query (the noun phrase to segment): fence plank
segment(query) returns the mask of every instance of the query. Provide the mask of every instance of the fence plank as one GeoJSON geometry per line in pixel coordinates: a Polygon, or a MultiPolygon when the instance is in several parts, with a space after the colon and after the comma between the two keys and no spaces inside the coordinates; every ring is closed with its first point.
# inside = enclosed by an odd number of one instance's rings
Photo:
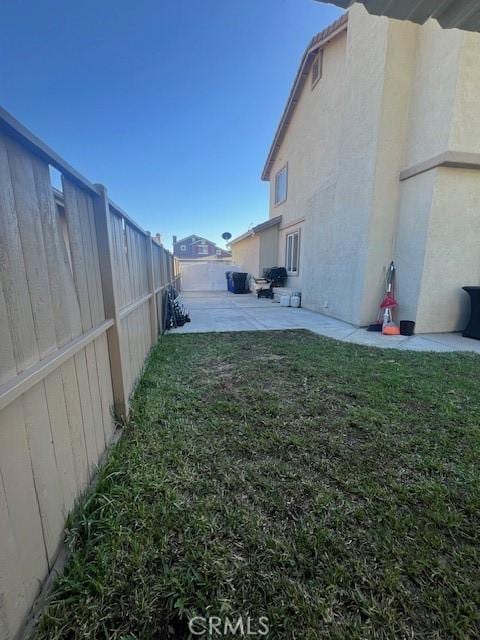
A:
{"type": "Polygon", "coordinates": [[[7,499],[9,515],[17,546],[20,552],[18,558],[19,563],[18,570],[23,579],[26,601],[32,603],[48,570],[46,551],[30,458],[23,413],[22,400],[18,398],[0,413],[0,467],[7,499]]]}
{"type": "Polygon", "coordinates": [[[83,267],[85,271],[90,309],[92,326],[96,324],[99,313],[99,302],[97,298],[96,276],[95,267],[93,261],[93,254],[92,235],[90,225],[87,197],[85,193],[77,187],[74,187],[76,195],[77,205],[83,248],[83,259],[84,257],[83,267]]]}
{"type": "Polygon", "coordinates": [[[63,513],[63,495],[52,443],[53,439],[51,429],[43,380],[23,395],[22,399],[27,436],[42,526],[49,565],[51,569],[62,538],[64,518],[63,513]]]}
{"type": "Polygon", "coordinates": [[[155,346],[158,335],[158,323],[157,308],[155,292],[155,282],[154,259],[153,251],[154,251],[153,241],[149,233],[147,238],[146,249],[146,262],[148,282],[148,291],[152,294],[149,302],[150,322],[151,344],[155,346]]]}
{"type": "Polygon", "coordinates": [[[138,289],[137,274],[138,269],[137,258],[135,250],[135,233],[128,223],[125,223],[125,232],[127,264],[127,277],[130,284],[130,289],[131,295],[129,299],[129,303],[133,302],[139,297],[140,297],[138,289]]]}
{"type": "Polygon", "coordinates": [[[14,636],[15,630],[19,628],[23,621],[25,615],[25,611],[30,606],[25,601],[25,591],[19,569],[19,551],[17,546],[8,508],[6,494],[2,478],[0,473],[0,603],[0,638],[7,640],[14,636]]]}
{"type": "Polygon", "coordinates": [[[36,337],[41,359],[57,349],[51,297],[41,221],[31,158],[16,142],[9,140],[7,146],[15,203],[15,207],[20,234],[30,299],[32,308],[36,337]]]}
{"type": "Polygon", "coordinates": [[[91,396],[90,392],[85,351],[83,350],[74,357],[80,401],[88,464],[89,475],[91,480],[94,474],[99,455],[97,448],[91,396]]]}
{"type": "Polygon", "coordinates": [[[76,497],[81,493],[81,488],[77,484],[73,451],[68,422],[68,417],[62,376],[60,368],[46,377],[44,381],[54,449],[57,468],[62,488],[63,500],[63,515],[65,519],[73,507],[76,497]]]}
{"type": "Polygon", "coordinates": [[[68,423],[74,461],[74,467],[77,484],[77,486],[82,493],[87,486],[90,477],[86,445],[78,384],[77,380],[74,357],[61,366],[61,371],[63,383],[65,399],[67,409],[68,423]]]}
{"type": "Polygon", "coordinates": [[[134,354],[131,348],[130,341],[131,343],[129,321],[132,316],[132,313],[121,320],[122,344],[121,343],[122,353],[122,359],[124,363],[125,371],[125,380],[127,397],[129,397],[132,389],[132,371],[134,367],[134,354]]]}
{"type": "Polygon", "coordinates": [[[0,385],[4,382],[16,376],[16,368],[12,342],[8,323],[8,319],[6,305],[0,279],[0,385]]]}
{"type": "MultiPolygon", "coordinates": [[[[105,313],[101,278],[100,271],[100,265],[96,225],[95,220],[94,205],[91,194],[85,194],[87,203],[89,225],[92,251],[92,262],[95,274],[95,286],[96,290],[95,294],[96,304],[95,322],[98,324],[105,319],[105,313]]],[[[98,197],[94,199],[98,201],[98,197]]]]}
{"type": "Polygon", "coordinates": [[[79,218],[83,244],[84,267],[86,275],[87,286],[91,315],[91,321],[93,325],[97,324],[104,319],[103,303],[100,290],[98,286],[99,282],[98,255],[96,248],[96,240],[95,229],[92,228],[93,222],[93,218],[91,210],[91,197],[78,187],[74,187],[76,192],[77,207],[79,218]]]}
{"type": "Polygon", "coordinates": [[[100,395],[102,405],[103,421],[105,440],[107,444],[110,442],[115,429],[115,425],[113,416],[114,408],[114,400],[112,390],[112,386],[107,339],[106,335],[101,335],[95,342],[95,349],[98,372],[100,395]]]}
{"type": "Polygon", "coordinates": [[[112,259],[114,267],[114,273],[116,289],[118,297],[118,304],[120,310],[132,302],[133,298],[129,275],[126,248],[126,240],[121,218],[115,214],[109,213],[108,217],[111,227],[111,237],[113,252],[112,259]]]}
{"type": "Polygon", "coordinates": [[[83,331],[89,330],[92,326],[92,315],[90,305],[89,292],[87,279],[86,262],[83,243],[82,227],[80,217],[80,212],[78,207],[76,186],[64,176],[62,176],[65,210],[72,263],[73,275],[79,303],[83,331]]]}
{"type": "Polygon", "coordinates": [[[88,378],[92,407],[92,411],[94,423],[94,431],[97,449],[97,460],[105,451],[106,445],[103,421],[103,413],[99,391],[99,385],[95,349],[94,344],[90,343],[85,350],[88,378]]]}
{"type": "Polygon", "coordinates": [[[17,371],[21,372],[39,360],[39,353],[35,335],[32,307],[31,306],[22,248],[15,209],[13,190],[10,173],[5,136],[0,134],[0,248],[2,259],[0,265],[0,273],[17,371]]]}
{"type": "Polygon", "coordinates": [[[82,330],[80,311],[71,267],[53,196],[50,180],[48,166],[38,159],[32,156],[33,169],[38,199],[40,216],[46,255],[49,282],[53,307],[53,314],[57,343],[60,347],[81,334],[82,330]]]}
{"type": "Polygon", "coordinates": [[[99,196],[94,202],[94,213],[98,246],[99,262],[105,315],[114,320],[113,326],[108,330],[107,335],[112,385],[115,407],[118,417],[128,417],[128,395],[126,379],[126,372],[127,362],[124,358],[122,347],[122,325],[119,314],[120,310],[120,292],[118,284],[118,272],[120,268],[120,260],[119,249],[116,243],[116,230],[118,226],[115,215],[111,213],[106,189],[101,185],[97,185],[99,196]]]}

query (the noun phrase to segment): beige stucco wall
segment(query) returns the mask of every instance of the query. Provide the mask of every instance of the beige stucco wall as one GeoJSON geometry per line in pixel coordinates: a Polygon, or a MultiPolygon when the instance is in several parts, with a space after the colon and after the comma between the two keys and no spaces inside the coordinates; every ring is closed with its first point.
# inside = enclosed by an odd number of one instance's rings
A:
{"type": "MultiPolygon", "coordinates": [[[[301,260],[298,278],[289,278],[289,285],[302,289],[304,306],[358,324],[367,324],[376,312],[383,285],[384,270],[392,257],[399,197],[398,175],[404,159],[404,141],[406,133],[414,59],[416,27],[412,24],[371,17],[361,6],[355,5],[350,12],[348,32],[326,46],[324,54],[324,76],[313,92],[307,82],[271,172],[271,215],[283,214],[282,227],[301,217],[301,260]],[[288,161],[289,187],[287,201],[277,207],[273,206],[274,175],[288,161]]],[[[285,235],[297,227],[281,228],[279,236],[279,260],[285,255],[285,235]]]]}
{"type": "Polygon", "coordinates": [[[444,168],[436,169],[401,182],[399,172],[449,150],[480,153],[480,34],[466,34],[457,30],[442,30],[434,20],[423,26],[370,16],[363,7],[355,4],[349,13],[348,32],[325,46],[324,76],[312,92],[307,81],[271,171],[271,217],[283,214],[278,241],[279,264],[284,264],[286,233],[301,228],[301,258],[298,278],[289,278],[289,286],[302,289],[303,305],[362,326],[374,321],[383,291],[385,271],[392,258],[397,260],[399,318],[417,320],[417,331],[449,331],[462,328],[468,307],[461,285],[478,282],[477,265],[480,245],[471,227],[480,227],[480,218],[475,209],[475,201],[480,202],[480,172],[444,168]],[[276,208],[273,204],[275,174],[288,162],[288,199],[276,208]],[[442,264],[449,265],[444,287],[435,286],[435,277],[442,264]],[[464,252],[464,237],[471,233],[464,252]]]}
{"type": "Polygon", "coordinates": [[[396,287],[396,297],[399,302],[399,307],[395,314],[398,319],[411,320],[416,321],[418,304],[420,296],[425,258],[425,252],[430,223],[433,194],[435,185],[436,171],[429,171],[401,183],[401,200],[398,219],[398,224],[395,253],[395,263],[397,268],[396,287]]]}
{"type": "Polygon", "coordinates": [[[467,285],[478,285],[480,281],[480,175],[479,171],[445,168],[441,168],[436,171],[436,179],[426,246],[422,285],[418,308],[417,321],[419,332],[433,331],[435,332],[463,330],[467,324],[469,309],[468,296],[460,287],[467,285]]]}
{"type": "Polygon", "coordinates": [[[262,274],[264,269],[269,267],[278,266],[278,225],[262,230],[259,234],[259,273],[262,274]]]}
{"type": "Polygon", "coordinates": [[[295,110],[292,120],[272,168],[271,177],[270,218],[282,214],[282,223],[278,235],[278,266],[285,266],[286,234],[297,229],[301,229],[299,274],[288,279],[288,286],[301,289],[304,296],[304,304],[311,306],[315,303],[305,289],[308,280],[306,276],[311,272],[317,259],[317,252],[306,248],[309,239],[304,227],[305,222],[295,222],[304,217],[312,202],[320,199],[325,186],[336,182],[344,82],[344,59],[346,43],[346,34],[342,34],[326,46],[324,51],[323,76],[313,89],[308,78],[295,110]],[[274,205],[274,176],[288,161],[288,196],[286,201],[278,206],[274,205]]]}
{"type": "Polygon", "coordinates": [[[367,252],[364,265],[364,276],[358,320],[358,324],[367,325],[375,319],[378,309],[378,305],[384,293],[386,268],[393,259],[401,185],[399,181],[399,171],[403,165],[405,154],[405,144],[408,128],[408,116],[412,93],[412,78],[414,73],[418,27],[412,23],[388,20],[387,41],[382,84],[383,84],[377,135],[377,144],[375,152],[375,166],[368,227],[367,252]]]}
{"type": "Polygon", "coordinates": [[[258,234],[256,235],[252,235],[242,240],[231,245],[232,257],[234,263],[240,266],[242,270],[249,273],[255,277],[259,277],[260,273],[259,259],[260,239],[258,234]]]}
{"type": "Polygon", "coordinates": [[[251,274],[255,277],[259,277],[263,275],[263,270],[268,267],[277,266],[278,260],[278,224],[246,237],[231,246],[233,263],[240,265],[241,269],[251,274]]]}
{"type": "Polygon", "coordinates": [[[460,65],[456,87],[456,91],[453,118],[449,142],[449,149],[457,151],[480,153],[480,34],[476,33],[463,34],[460,61],[460,65]]]}
{"type": "MultiPolygon", "coordinates": [[[[462,330],[466,325],[469,306],[468,299],[461,287],[467,284],[478,284],[480,280],[480,171],[449,168],[437,168],[402,182],[395,255],[398,271],[398,318],[416,320],[416,332],[437,332],[462,330]]],[[[480,152],[480,35],[440,29],[435,22],[431,21],[418,30],[417,47],[405,158],[405,167],[412,166],[449,150],[476,153],[480,152]]]]}
{"type": "Polygon", "coordinates": [[[477,285],[480,281],[480,174],[474,170],[439,168],[406,181],[403,186],[404,194],[402,201],[402,223],[399,227],[399,236],[397,247],[399,315],[404,319],[416,320],[416,331],[420,333],[433,332],[460,331],[466,327],[470,305],[466,294],[461,290],[464,285],[477,285]]]}
{"type": "Polygon", "coordinates": [[[464,35],[460,30],[443,30],[435,20],[430,20],[423,26],[417,28],[417,42],[414,75],[412,79],[412,99],[409,113],[408,132],[404,168],[420,163],[441,153],[448,149],[455,103],[458,72],[464,35]]]}

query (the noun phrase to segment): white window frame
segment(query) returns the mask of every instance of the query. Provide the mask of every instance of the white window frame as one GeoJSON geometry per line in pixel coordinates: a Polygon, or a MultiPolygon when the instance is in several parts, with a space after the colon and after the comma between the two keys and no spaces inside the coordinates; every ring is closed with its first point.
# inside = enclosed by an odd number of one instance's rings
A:
{"type": "Polygon", "coordinates": [[[323,73],[323,49],[320,49],[317,53],[314,59],[312,64],[311,77],[311,89],[313,89],[322,77],[323,73]],[[317,70],[317,75],[315,75],[315,67],[317,70]]]}
{"type": "Polygon", "coordinates": [[[206,244],[198,244],[198,252],[196,252],[200,255],[207,255],[209,254],[208,245],[206,244]]]}
{"type": "Polygon", "coordinates": [[[300,252],[300,231],[298,228],[297,230],[287,234],[286,237],[285,260],[285,267],[289,276],[296,276],[299,274],[300,252]],[[296,243],[296,254],[295,251],[295,241],[296,243]]]}
{"type": "Polygon", "coordinates": [[[186,252],[186,245],[182,244],[181,246],[180,244],[180,251],[184,252],[185,250],[186,252]]]}
{"type": "Polygon", "coordinates": [[[277,206],[281,204],[287,200],[288,192],[288,164],[286,164],[276,173],[274,183],[274,205],[277,206]],[[285,182],[284,193],[279,194],[279,180],[284,173],[285,178],[285,182]]]}

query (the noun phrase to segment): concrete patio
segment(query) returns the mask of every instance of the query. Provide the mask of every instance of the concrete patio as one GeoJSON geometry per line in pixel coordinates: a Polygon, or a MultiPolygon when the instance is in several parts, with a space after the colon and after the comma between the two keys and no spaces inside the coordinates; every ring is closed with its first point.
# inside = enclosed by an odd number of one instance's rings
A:
{"type": "Polygon", "coordinates": [[[480,341],[464,338],[459,333],[425,334],[408,337],[404,336],[384,336],[379,333],[372,333],[339,320],[302,308],[298,309],[285,307],[266,299],[258,299],[253,294],[237,295],[226,292],[184,292],[182,296],[189,311],[192,321],[169,332],[174,333],[185,333],[270,330],[306,329],[318,334],[343,341],[377,347],[419,351],[451,352],[456,351],[469,351],[480,353],[480,341]]]}

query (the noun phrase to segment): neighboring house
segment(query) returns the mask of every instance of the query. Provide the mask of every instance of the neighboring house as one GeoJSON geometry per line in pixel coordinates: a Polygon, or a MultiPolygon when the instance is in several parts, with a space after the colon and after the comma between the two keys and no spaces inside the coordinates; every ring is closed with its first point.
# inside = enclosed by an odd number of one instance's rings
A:
{"type": "Polygon", "coordinates": [[[231,253],[220,248],[214,243],[204,238],[197,235],[193,235],[177,240],[177,236],[173,236],[173,250],[174,256],[180,259],[199,259],[203,260],[208,259],[216,259],[231,258],[231,253]]]}
{"type": "Polygon", "coordinates": [[[302,291],[302,305],[363,327],[375,319],[382,294],[386,268],[393,258],[397,267],[398,318],[416,321],[416,332],[451,331],[464,329],[470,303],[461,286],[480,283],[480,34],[442,30],[434,19],[422,26],[369,15],[361,4],[356,6],[311,41],[303,57],[261,177],[270,183],[270,226],[260,225],[231,242],[234,261],[257,276],[270,261],[289,270],[288,286],[302,291]],[[276,237],[276,256],[271,255],[271,241],[261,241],[267,231],[276,237]],[[261,252],[267,247],[267,259],[261,252]]]}

